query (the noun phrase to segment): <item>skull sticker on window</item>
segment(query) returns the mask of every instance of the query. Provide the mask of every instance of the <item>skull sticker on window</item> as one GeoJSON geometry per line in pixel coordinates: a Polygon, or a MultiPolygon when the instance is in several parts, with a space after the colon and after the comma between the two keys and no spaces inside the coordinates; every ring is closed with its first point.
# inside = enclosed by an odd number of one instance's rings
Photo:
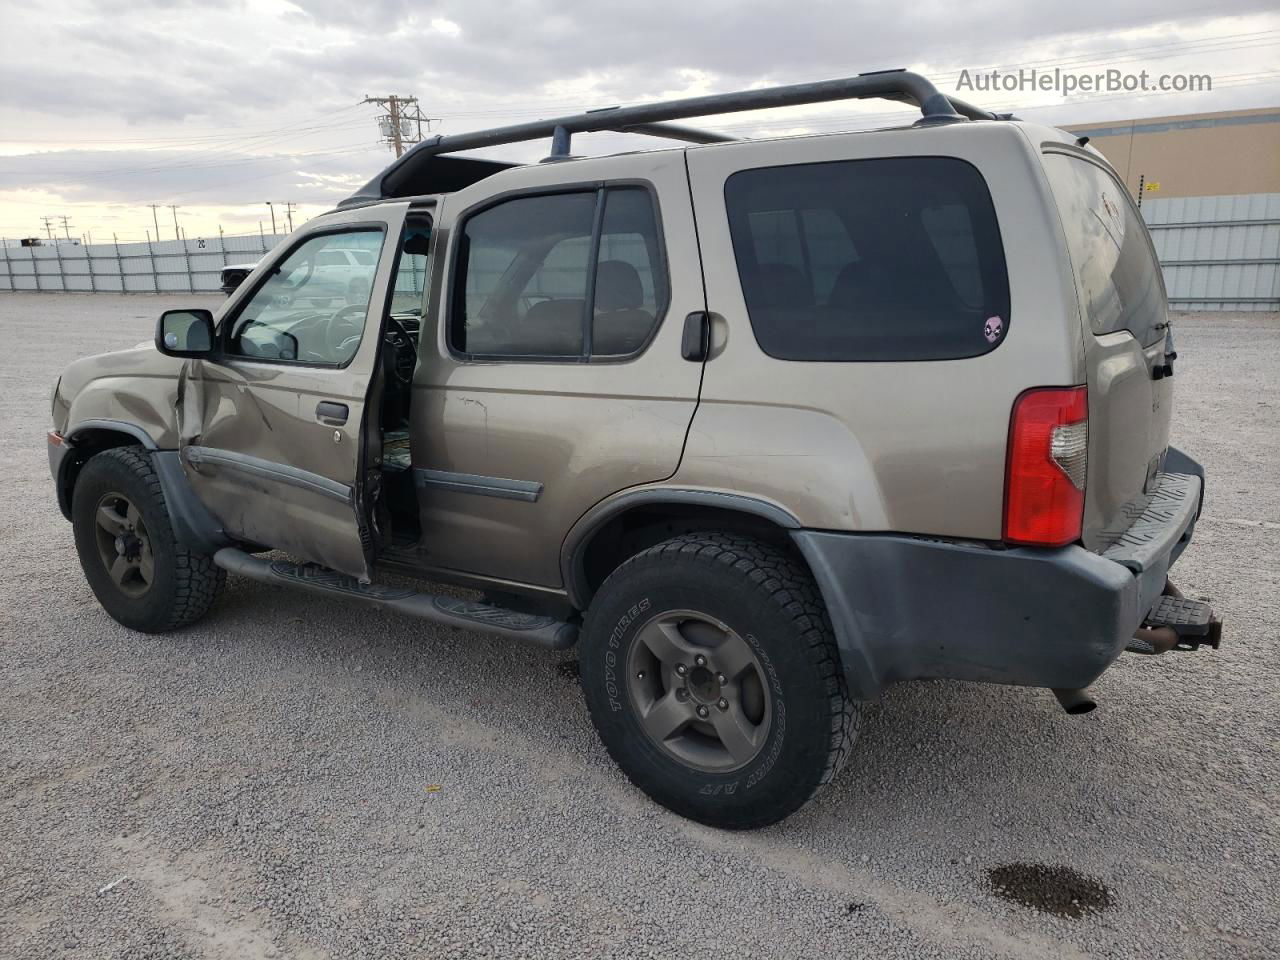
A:
{"type": "Polygon", "coordinates": [[[984,335],[989,343],[994,343],[1000,338],[1003,331],[1003,322],[1001,317],[997,316],[992,316],[987,319],[984,326],[984,335]]]}

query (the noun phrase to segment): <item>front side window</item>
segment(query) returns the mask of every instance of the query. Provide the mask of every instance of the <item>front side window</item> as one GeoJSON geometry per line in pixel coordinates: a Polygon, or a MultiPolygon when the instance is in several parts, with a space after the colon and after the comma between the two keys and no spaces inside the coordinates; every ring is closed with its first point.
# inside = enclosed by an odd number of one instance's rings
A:
{"type": "Polygon", "coordinates": [[[972,165],[954,158],[915,157],[804,164],[743,171],[730,176],[724,190],[732,241],[748,315],[760,348],[778,359],[808,361],[896,361],[950,359],[977,356],[997,347],[1010,324],[1008,278],[995,212],[984,180],[972,165]]]}
{"type": "Polygon", "coordinates": [[[461,228],[449,340],[456,351],[475,356],[577,359],[628,356],[642,349],[656,325],[667,298],[667,281],[652,198],[646,189],[621,187],[593,191],[522,197],[502,202],[468,218],[461,228]]]}
{"type": "Polygon", "coordinates": [[[227,332],[226,353],[250,358],[338,366],[347,363],[355,354],[363,335],[384,232],[378,229],[364,229],[312,236],[288,254],[242,307],[227,332]]]}

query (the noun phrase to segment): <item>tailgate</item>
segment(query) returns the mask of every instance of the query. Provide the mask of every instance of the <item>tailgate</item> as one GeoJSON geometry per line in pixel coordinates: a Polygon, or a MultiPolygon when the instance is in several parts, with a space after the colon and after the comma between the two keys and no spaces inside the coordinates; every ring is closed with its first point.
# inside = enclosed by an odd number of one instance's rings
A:
{"type": "Polygon", "coordinates": [[[1171,358],[1166,297],[1160,270],[1145,224],[1123,185],[1096,153],[1047,147],[1043,161],[1060,214],[1078,288],[1089,404],[1088,460],[1082,537],[1086,547],[1101,552],[1116,542],[1147,507],[1157,489],[1168,445],[1172,400],[1171,358]]]}

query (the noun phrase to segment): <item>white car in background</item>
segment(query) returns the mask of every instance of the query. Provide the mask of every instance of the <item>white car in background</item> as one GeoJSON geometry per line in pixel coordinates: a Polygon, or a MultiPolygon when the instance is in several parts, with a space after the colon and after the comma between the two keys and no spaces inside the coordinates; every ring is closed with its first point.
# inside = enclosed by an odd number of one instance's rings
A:
{"type": "MultiPolygon", "coordinates": [[[[317,253],[316,263],[299,266],[298,272],[306,274],[296,278],[295,285],[301,287],[306,284],[308,299],[345,299],[350,303],[361,303],[367,300],[369,292],[367,280],[368,268],[376,263],[375,253],[365,250],[325,250],[317,253]],[[324,268],[319,275],[313,276],[316,267],[324,268]]],[[[221,271],[221,290],[228,295],[235,291],[256,267],[258,262],[225,265],[221,271]]]]}

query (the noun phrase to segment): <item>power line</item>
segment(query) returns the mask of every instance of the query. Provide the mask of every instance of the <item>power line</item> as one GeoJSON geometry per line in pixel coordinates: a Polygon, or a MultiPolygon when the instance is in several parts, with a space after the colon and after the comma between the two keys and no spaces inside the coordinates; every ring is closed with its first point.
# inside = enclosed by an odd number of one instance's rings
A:
{"type": "MultiPolygon", "coordinates": [[[[16,138],[0,137],[0,143],[98,143],[107,144],[146,143],[161,144],[154,149],[167,149],[179,144],[239,140],[247,137],[271,135],[283,129],[295,128],[354,110],[360,107],[363,103],[353,103],[337,109],[284,124],[277,123],[265,128],[243,128],[233,133],[195,134],[184,137],[92,138],[77,138],[62,140],[43,138],[16,138]]],[[[334,125],[322,124],[321,128],[334,125]]]]}

